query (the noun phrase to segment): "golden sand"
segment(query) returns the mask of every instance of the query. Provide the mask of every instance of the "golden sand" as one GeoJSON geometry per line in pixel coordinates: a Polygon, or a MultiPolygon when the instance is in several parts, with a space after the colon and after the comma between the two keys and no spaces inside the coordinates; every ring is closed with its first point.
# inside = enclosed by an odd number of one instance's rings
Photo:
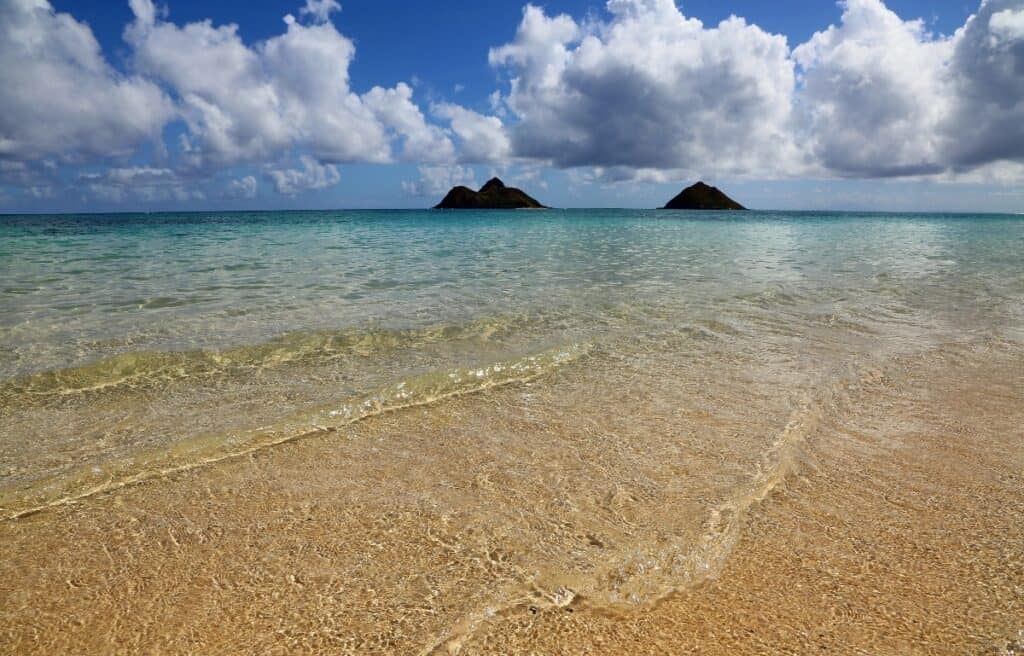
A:
{"type": "Polygon", "coordinates": [[[938,346],[913,354],[835,368],[781,366],[777,358],[754,352],[666,357],[662,352],[595,357],[545,377],[377,416],[331,431],[93,496],[0,524],[0,651],[7,653],[155,653],[640,654],[695,653],[1008,654],[1024,652],[1024,377],[1019,345],[992,341],[938,346]]]}

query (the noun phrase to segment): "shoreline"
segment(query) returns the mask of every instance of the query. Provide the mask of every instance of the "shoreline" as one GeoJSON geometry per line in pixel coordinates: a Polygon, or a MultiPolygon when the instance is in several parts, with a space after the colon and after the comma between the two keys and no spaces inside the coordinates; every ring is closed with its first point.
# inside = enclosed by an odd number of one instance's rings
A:
{"type": "MultiPolygon", "coordinates": [[[[261,651],[368,653],[527,653],[542,647],[562,653],[665,653],[665,649],[706,653],[769,653],[780,647],[885,653],[959,653],[1012,646],[1024,603],[1012,590],[1024,584],[1024,538],[1012,530],[1024,515],[1022,419],[998,401],[1024,383],[1011,348],[991,345],[947,347],[863,370],[858,384],[837,383],[835,407],[807,426],[791,469],[763,495],[753,494],[750,514],[737,518],[736,542],[707,576],[649,602],[608,605],[580,586],[583,580],[555,571],[527,575],[526,542],[500,546],[513,535],[499,518],[518,511],[554,527],[580,511],[560,507],[561,486],[545,487],[548,475],[571,475],[564,465],[518,473],[486,464],[495,452],[467,452],[491,420],[544,406],[548,384],[524,383],[376,418],[343,435],[327,434],[137,485],[0,525],[0,538],[10,555],[1,566],[4,641],[21,652],[202,651],[209,653],[261,651]],[[381,438],[393,444],[387,463],[375,457],[381,438]],[[372,482],[391,488],[382,498],[372,482]],[[32,627],[51,626],[45,638],[32,627]],[[518,495],[532,488],[533,502],[518,495]]],[[[551,429],[568,441],[582,438],[576,429],[549,426],[537,433],[518,431],[524,453],[542,443],[551,429]]],[[[609,507],[636,519],[647,501],[613,498],[609,507]]],[[[593,536],[588,551],[626,553],[605,535],[593,536]]],[[[695,513],[686,545],[708,530],[706,513],[695,513]]],[[[546,537],[532,547],[544,551],[563,542],[546,537]]],[[[778,419],[782,436],[794,422],[778,419]]],[[[565,387],[564,372],[549,385],[565,387]]]]}
{"type": "Polygon", "coordinates": [[[459,653],[836,653],[909,654],[1013,653],[1024,596],[1024,433],[1024,289],[1016,250],[1024,225],[1014,220],[751,215],[752,221],[651,221],[643,212],[571,213],[448,222],[420,211],[398,221],[354,213],[341,221],[300,217],[54,220],[5,222],[12,264],[0,370],[16,376],[0,383],[0,506],[16,511],[53,501],[66,504],[0,523],[0,644],[15,653],[459,653]]]}

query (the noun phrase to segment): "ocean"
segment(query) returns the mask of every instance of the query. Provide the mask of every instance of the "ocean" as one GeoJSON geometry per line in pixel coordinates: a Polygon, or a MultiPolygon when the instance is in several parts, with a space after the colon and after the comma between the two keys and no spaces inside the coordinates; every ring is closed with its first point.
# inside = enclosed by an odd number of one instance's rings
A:
{"type": "MultiPolygon", "coordinates": [[[[0,500],[8,581],[34,569],[51,573],[14,589],[56,590],[91,575],[89,600],[63,595],[61,615],[132,627],[148,592],[126,582],[156,579],[187,596],[216,580],[205,615],[159,594],[145,610],[167,622],[231,624],[229,609],[261,608],[277,618],[261,626],[317,630],[312,647],[405,652],[513,643],[522,619],[579,608],[595,611],[570,640],[591,639],[608,616],[657,607],[722,575],[781,490],[831,475],[813,512],[847,503],[830,495],[876,487],[897,489],[908,468],[853,481],[868,459],[878,468],[917,464],[967,439],[1008,468],[986,494],[1010,500],[1024,456],[1024,436],[1015,422],[1024,412],[1024,221],[1018,216],[807,212],[689,213],[613,209],[522,211],[340,211],[0,216],[0,500]],[[116,568],[101,555],[104,548],[122,554],[116,568]],[[482,636],[494,630],[510,642],[489,643],[482,636]]],[[[155,633],[138,625],[120,647],[176,651],[188,644],[184,632],[155,633]]],[[[51,645],[103,652],[98,633],[72,627],[51,645]]],[[[6,615],[12,644],[31,624],[32,603],[6,615]]],[[[949,477],[953,461],[975,473],[992,469],[960,454],[934,465],[949,477]]],[[[813,533],[807,509],[784,515],[813,533]]],[[[938,623],[943,611],[920,607],[938,623]]]]}

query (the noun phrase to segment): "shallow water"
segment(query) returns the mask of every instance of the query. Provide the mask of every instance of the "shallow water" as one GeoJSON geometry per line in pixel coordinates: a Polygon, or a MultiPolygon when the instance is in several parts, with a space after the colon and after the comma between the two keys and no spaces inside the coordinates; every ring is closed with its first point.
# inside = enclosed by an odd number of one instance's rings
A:
{"type": "Polygon", "coordinates": [[[4,216],[0,222],[0,274],[3,280],[0,373],[4,378],[83,365],[118,353],[238,348],[310,331],[395,330],[424,329],[492,320],[511,319],[558,322],[557,330],[573,329],[605,315],[608,307],[658,305],[680,312],[748,324],[750,305],[818,310],[854,321],[905,312],[930,312],[947,321],[981,310],[1019,314],[1021,220],[1010,216],[746,213],[743,218],[707,212],[694,219],[656,212],[604,210],[506,213],[375,212],[41,216],[4,216]]]}
{"type": "MultiPolygon", "coordinates": [[[[578,607],[609,617],[656,606],[723,573],[764,503],[793,478],[858,469],[862,458],[915,452],[909,435],[934,434],[933,417],[949,412],[987,457],[998,446],[1008,472],[1020,470],[1024,434],[981,427],[978,409],[941,390],[952,376],[963,389],[992,389],[992,418],[1019,417],[1024,399],[1017,374],[1024,348],[1024,220],[1005,216],[746,213],[735,214],[573,210],[533,212],[369,212],[2,217],[0,225],[0,504],[13,567],[44,572],[40,595],[69,571],[93,580],[91,610],[58,593],[56,615],[129,626],[122,648],[180,650],[183,643],[153,635],[133,582],[146,571],[162,596],[205,577],[244,589],[271,621],[246,649],[275,645],[275,631],[313,627],[321,642],[287,644],[387,651],[462,650],[519,617],[578,607]],[[166,555],[151,542],[170,535],[174,545],[214,529],[217,558],[196,566],[212,544],[199,538],[179,554],[194,573],[153,574],[166,555]],[[323,601],[339,579],[358,594],[323,601]],[[56,548],[69,541],[96,547],[92,554],[56,548]],[[308,614],[297,620],[282,599],[290,596],[308,614]]],[[[10,639],[28,647],[23,628],[50,621],[25,582],[8,585],[10,639]]],[[[192,624],[216,626],[228,611],[209,608],[192,624]]],[[[102,652],[112,644],[70,640],[62,646],[102,652]]],[[[159,608],[169,627],[184,609],[169,601],[159,608]]]]}

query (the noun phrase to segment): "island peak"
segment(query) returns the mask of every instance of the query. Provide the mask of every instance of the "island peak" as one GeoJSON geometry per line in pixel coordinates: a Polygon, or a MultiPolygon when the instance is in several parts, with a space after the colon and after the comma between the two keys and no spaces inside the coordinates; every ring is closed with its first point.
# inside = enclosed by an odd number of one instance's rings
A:
{"type": "Polygon", "coordinates": [[[434,209],[518,209],[527,208],[540,209],[545,207],[536,200],[518,188],[508,187],[498,178],[494,177],[485,183],[478,191],[474,191],[464,186],[457,186],[450,190],[441,202],[434,209]]]}
{"type": "Polygon", "coordinates": [[[708,185],[701,180],[685,189],[667,203],[662,209],[677,210],[745,210],[746,208],[732,199],[716,187],[708,185]]]}
{"type": "Polygon", "coordinates": [[[493,177],[484,184],[480,189],[479,193],[486,193],[492,191],[499,190],[507,188],[505,184],[497,177],[493,177]]]}

